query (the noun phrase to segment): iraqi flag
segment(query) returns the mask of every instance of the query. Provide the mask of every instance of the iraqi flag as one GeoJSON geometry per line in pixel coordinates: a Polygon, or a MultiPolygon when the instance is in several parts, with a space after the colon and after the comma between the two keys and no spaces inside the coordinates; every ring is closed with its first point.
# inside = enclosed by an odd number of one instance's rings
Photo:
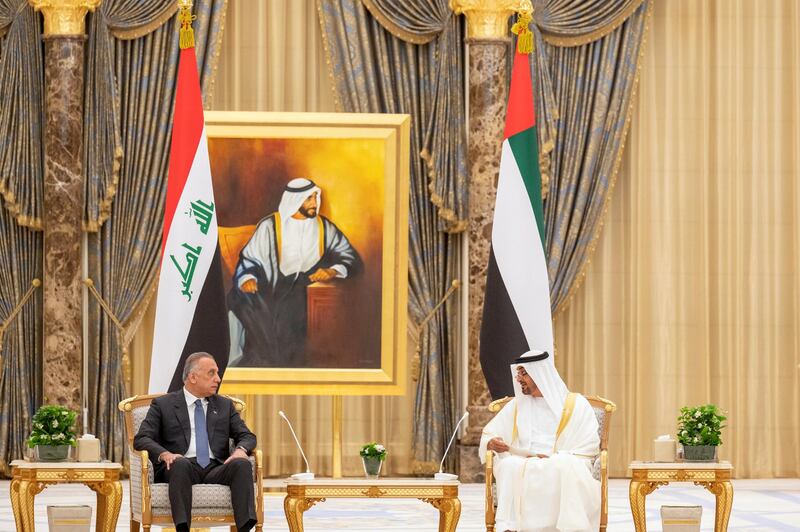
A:
{"type": "Polygon", "coordinates": [[[480,359],[483,372],[493,399],[514,395],[512,379],[509,367],[513,360],[530,350],[541,350],[553,354],[553,336],[548,273],[544,249],[544,223],[538,148],[529,61],[529,55],[517,52],[514,59],[498,182],[480,340],[480,359]]]}
{"type": "Polygon", "coordinates": [[[204,351],[213,355],[222,374],[226,366],[229,352],[229,335],[218,238],[216,207],[213,191],[200,87],[194,48],[190,47],[180,51],[162,243],[162,256],[156,305],[156,316],[149,385],[149,394],[177,390],[183,385],[182,373],[184,360],[193,352],[204,351]]]}

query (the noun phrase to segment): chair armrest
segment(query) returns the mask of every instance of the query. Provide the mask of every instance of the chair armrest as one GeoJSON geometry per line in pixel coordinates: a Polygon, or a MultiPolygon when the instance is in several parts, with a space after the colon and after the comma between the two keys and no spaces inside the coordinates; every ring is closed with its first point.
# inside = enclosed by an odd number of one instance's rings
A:
{"type": "Polygon", "coordinates": [[[257,523],[262,525],[264,520],[263,513],[264,498],[263,489],[263,480],[262,465],[263,461],[262,452],[259,448],[253,451],[253,455],[255,463],[254,472],[254,477],[256,497],[256,507],[257,523]]]}
{"type": "Polygon", "coordinates": [[[492,488],[493,478],[493,464],[494,452],[490,450],[486,452],[485,469],[485,522],[487,530],[494,530],[495,518],[494,497],[492,488]]]}
{"type": "Polygon", "coordinates": [[[144,519],[149,520],[151,509],[150,491],[151,477],[153,473],[147,450],[138,451],[129,446],[130,468],[130,492],[131,510],[133,513],[135,508],[137,513],[141,513],[144,519]]]}

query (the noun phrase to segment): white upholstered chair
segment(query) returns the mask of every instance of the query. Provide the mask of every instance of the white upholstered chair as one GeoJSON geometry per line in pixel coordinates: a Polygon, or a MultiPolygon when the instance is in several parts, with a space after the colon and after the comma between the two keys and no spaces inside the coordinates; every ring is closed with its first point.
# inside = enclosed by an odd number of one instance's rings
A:
{"type": "MultiPolygon", "coordinates": [[[[608,441],[612,413],[616,410],[616,405],[611,401],[598,396],[585,396],[593,408],[599,425],[600,447],[600,452],[593,462],[592,473],[595,479],[601,482],[601,507],[600,532],[606,532],[608,516],[608,441]]],[[[486,485],[485,500],[485,520],[487,532],[494,532],[495,528],[496,503],[496,491],[493,474],[493,451],[487,451],[485,467],[485,481],[486,485]]],[[[492,402],[489,406],[490,412],[497,413],[512,398],[506,397],[492,402]]]]}
{"type": "MultiPolygon", "coordinates": [[[[128,436],[128,447],[130,459],[130,506],[131,510],[130,527],[131,532],[139,532],[140,524],[145,532],[149,532],[151,525],[164,526],[173,525],[168,494],[168,483],[154,483],[154,472],[146,451],[136,451],[133,447],[133,440],[148,411],[151,401],[162,394],[134,396],[119,402],[119,409],[123,412],[128,436]]],[[[236,531],[229,487],[217,484],[199,484],[192,487],[192,526],[215,526],[229,524],[232,532],[236,531]]],[[[261,450],[254,450],[250,457],[253,468],[257,524],[254,530],[261,532],[263,525],[263,489],[261,465],[262,461],[261,450]]],[[[241,414],[245,408],[245,403],[237,398],[229,397],[234,403],[236,410],[241,414]]]]}

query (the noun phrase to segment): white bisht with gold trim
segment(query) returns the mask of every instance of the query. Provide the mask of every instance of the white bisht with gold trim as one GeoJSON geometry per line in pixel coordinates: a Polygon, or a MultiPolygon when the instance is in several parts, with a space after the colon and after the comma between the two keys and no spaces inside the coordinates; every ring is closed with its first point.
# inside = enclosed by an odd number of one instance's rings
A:
{"type": "Polygon", "coordinates": [[[576,531],[597,531],[599,526],[601,499],[600,483],[591,475],[591,464],[599,452],[598,423],[593,409],[583,395],[569,392],[548,357],[534,354],[526,354],[511,365],[515,396],[485,427],[479,449],[481,460],[485,460],[488,442],[498,436],[511,447],[511,451],[498,454],[494,461],[494,474],[496,478],[498,504],[495,529],[499,531],[511,530],[523,532],[576,531]],[[524,367],[544,396],[539,398],[523,394],[516,377],[517,366],[524,367]],[[543,459],[536,455],[547,455],[543,459]]]}

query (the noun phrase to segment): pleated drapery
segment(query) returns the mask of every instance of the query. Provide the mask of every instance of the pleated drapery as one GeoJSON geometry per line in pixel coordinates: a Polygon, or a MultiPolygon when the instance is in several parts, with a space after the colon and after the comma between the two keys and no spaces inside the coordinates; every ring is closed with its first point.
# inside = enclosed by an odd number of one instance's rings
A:
{"type": "Polygon", "coordinates": [[[171,0],[113,0],[104,3],[88,18],[86,55],[83,141],[85,178],[85,224],[87,230],[97,231],[110,214],[112,202],[118,186],[120,163],[123,153],[120,132],[121,125],[119,91],[115,77],[115,68],[113,63],[115,38],[145,35],[165,22],[177,10],[177,3],[171,0]]]}
{"type": "Polygon", "coordinates": [[[271,0],[267,2],[232,2],[228,5],[223,39],[210,109],[236,111],[312,112],[332,112],[336,111],[328,69],[325,64],[325,57],[315,0],[271,0]]]}
{"type": "Polygon", "coordinates": [[[391,112],[381,108],[404,106],[396,93],[382,91],[377,85],[381,76],[385,76],[385,83],[398,85],[413,82],[396,77],[403,71],[390,72],[393,57],[373,56],[374,62],[364,68],[367,57],[358,57],[359,46],[376,47],[378,37],[365,33],[346,34],[347,31],[372,31],[366,27],[357,28],[351,24],[367,20],[362,16],[365,6],[377,24],[403,42],[418,44],[431,43],[417,53],[421,70],[414,80],[421,85],[412,88],[425,96],[418,103],[416,120],[420,121],[419,150],[411,155],[420,154],[427,164],[428,197],[438,208],[440,229],[450,232],[461,232],[466,228],[467,198],[466,136],[463,89],[464,84],[461,22],[453,15],[447,0],[422,0],[400,3],[384,0],[362,0],[362,3],[346,1],[337,6],[325,1],[318,2],[324,35],[330,55],[330,65],[337,105],[344,112],[391,112]],[[339,41],[340,37],[348,37],[349,41],[339,41]],[[344,45],[355,46],[348,51],[344,45]]]}
{"type": "MultiPolygon", "coordinates": [[[[118,112],[121,157],[117,189],[106,220],[98,232],[89,235],[89,272],[97,288],[125,329],[121,334],[93,300],[90,305],[90,396],[91,428],[103,443],[106,459],[123,461],[126,438],[123,420],[116,406],[127,394],[124,371],[124,348],[139,324],[153,290],[159,264],[178,56],[178,22],[175,16],[164,22],[164,13],[174,12],[174,2],[146,3],[125,0],[104,2],[89,27],[90,48],[94,50],[95,78],[105,75],[106,65],[113,69],[106,81],[115,87],[118,103],[108,99],[95,101],[93,110],[87,109],[87,128],[90,115],[97,114],[91,123],[112,127],[113,120],[99,118],[105,113],[118,112]],[[126,31],[125,36],[133,39],[111,39],[108,35],[109,28],[126,31]],[[135,34],[144,27],[152,30],[141,38],[135,34]]],[[[206,0],[194,2],[195,47],[202,88],[206,96],[211,84],[225,9],[225,0],[206,0]]],[[[103,174],[98,183],[110,176],[103,174]]],[[[87,143],[92,134],[87,132],[87,143]]]]}
{"type": "MultiPolygon", "coordinates": [[[[30,433],[32,419],[36,409],[42,403],[41,364],[42,340],[42,297],[39,289],[25,305],[5,332],[0,347],[0,474],[10,475],[9,463],[26,455],[27,446],[25,441],[30,433]]],[[[42,261],[43,233],[19,225],[7,209],[0,208],[0,322],[4,322],[29,288],[33,279],[42,279],[42,261]]],[[[0,54],[4,50],[0,41],[0,54]]]]}
{"type": "Polygon", "coordinates": [[[719,457],[731,461],[738,478],[800,477],[800,350],[797,332],[800,328],[800,210],[800,6],[793,0],[656,1],[641,73],[641,84],[614,199],[584,286],[554,325],[559,367],[571,388],[612,397],[619,406],[611,427],[610,474],[623,477],[630,460],[650,458],[653,438],[661,434],[675,434],[679,407],[713,402],[728,413],[727,428],[723,430],[719,457]]]}
{"type": "MultiPolygon", "coordinates": [[[[460,20],[452,14],[446,0],[394,3],[373,0],[364,4],[357,0],[333,1],[319,0],[319,13],[335,89],[341,110],[353,112],[409,113],[412,119],[410,178],[409,277],[409,311],[413,322],[419,324],[443,296],[456,274],[459,254],[457,238],[446,232],[448,219],[442,208],[453,210],[461,230],[464,226],[467,173],[463,89],[463,31],[460,20]],[[417,35],[424,44],[416,44],[403,39],[408,32],[417,35]],[[393,35],[400,27],[404,34],[393,35]],[[409,18],[405,14],[413,11],[415,15],[409,18]]],[[[452,301],[422,329],[420,361],[415,400],[412,447],[414,471],[420,473],[435,471],[454,423],[456,351],[455,320],[456,303],[452,301]]]]}
{"type": "Polygon", "coordinates": [[[634,98],[651,0],[589,0],[581,3],[564,0],[534,0],[532,29],[536,43],[531,66],[537,115],[546,230],[545,243],[551,287],[551,305],[555,316],[562,311],[579,285],[599,233],[618,169],[634,98]]]}
{"type": "Polygon", "coordinates": [[[4,206],[18,223],[24,226],[40,229],[43,192],[43,160],[44,80],[43,49],[41,43],[41,25],[37,14],[26,0],[0,0],[0,36],[3,40],[4,53],[0,55],[0,146],[0,192],[4,206]]]}
{"type": "MultiPolygon", "coordinates": [[[[17,187],[26,179],[18,172],[29,172],[42,178],[42,144],[41,131],[38,127],[43,111],[43,57],[41,47],[26,53],[19,52],[29,40],[40,42],[40,28],[36,15],[25,0],[0,0],[0,121],[0,189],[4,197],[4,206],[0,206],[0,322],[5,322],[31,285],[34,278],[42,279],[42,235],[21,223],[30,221],[19,215],[23,210],[16,201],[20,196],[17,187]]],[[[27,448],[24,440],[29,436],[33,414],[42,400],[41,370],[42,330],[42,292],[37,290],[6,330],[0,345],[0,474],[9,475],[9,461],[25,456],[27,448]]]]}

